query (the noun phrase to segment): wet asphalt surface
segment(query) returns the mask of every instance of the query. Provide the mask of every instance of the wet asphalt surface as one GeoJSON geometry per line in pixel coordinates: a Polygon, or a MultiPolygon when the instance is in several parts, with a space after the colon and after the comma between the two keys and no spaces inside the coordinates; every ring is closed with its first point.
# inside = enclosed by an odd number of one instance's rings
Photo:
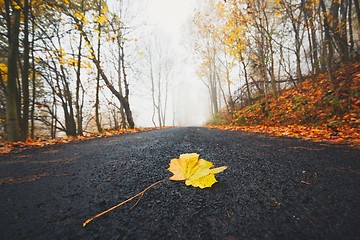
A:
{"type": "Polygon", "coordinates": [[[297,139],[272,137],[260,134],[201,128],[173,128],[76,142],[30,150],[0,156],[0,239],[207,239],[359,239],[360,233],[360,150],[342,146],[308,142],[297,139]],[[184,183],[171,181],[162,183],[149,190],[134,209],[128,210],[136,201],[127,204],[95,220],[84,228],[81,223],[88,218],[114,205],[139,192],[152,183],[171,176],[167,170],[170,159],[191,152],[199,153],[201,157],[212,162],[217,166],[228,165],[227,171],[216,175],[218,180],[211,188],[203,189],[188,187],[184,183]]]}

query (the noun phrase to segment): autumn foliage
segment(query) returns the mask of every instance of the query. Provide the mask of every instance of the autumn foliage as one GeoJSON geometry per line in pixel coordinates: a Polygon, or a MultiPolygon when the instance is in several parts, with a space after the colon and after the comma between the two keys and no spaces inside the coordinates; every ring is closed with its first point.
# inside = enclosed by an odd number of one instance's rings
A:
{"type": "Polygon", "coordinates": [[[126,129],[108,130],[104,130],[103,133],[92,133],[81,136],[67,136],[59,138],[53,139],[48,139],[40,138],[36,140],[30,139],[30,138],[23,142],[19,141],[20,142],[0,142],[0,154],[4,154],[15,151],[20,151],[36,147],[43,147],[49,145],[59,144],[63,144],[75,141],[90,139],[107,137],[117,135],[133,133],[150,130],[156,129],[158,128],[137,128],[133,129],[126,129]]]}
{"type": "Polygon", "coordinates": [[[282,91],[277,98],[273,96],[268,97],[268,110],[265,109],[265,99],[261,98],[250,105],[236,110],[233,116],[224,113],[219,117],[223,122],[221,128],[230,129],[239,129],[254,132],[264,132],[273,134],[279,136],[290,136],[303,138],[318,141],[322,141],[338,143],[348,143],[359,146],[360,142],[360,131],[359,127],[360,119],[360,62],[355,62],[344,64],[335,71],[336,81],[332,83],[328,80],[327,74],[320,74],[315,77],[311,77],[296,86],[282,91]]]}

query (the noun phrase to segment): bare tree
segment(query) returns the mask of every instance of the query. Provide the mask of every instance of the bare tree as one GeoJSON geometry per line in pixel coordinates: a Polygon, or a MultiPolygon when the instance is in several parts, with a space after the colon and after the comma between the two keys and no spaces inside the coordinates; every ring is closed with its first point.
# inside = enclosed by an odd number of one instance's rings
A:
{"type": "Polygon", "coordinates": [[[149,41],[146,47],[145,57],[146,61],[146,70],[145,74],[150,81],[151,89],[151,93],[153,108],[152,121],[155,127],[156,125],[161,127],[166,126],[166,120],[168,101],[168,96],[169,86],[172,76],[174,65],[171,54],[171,51],[164,40],[159,37],[159,35],[153,35],[152,41],[149,41]],[[158,116],[156,121],[155,116],[158,116]]]}

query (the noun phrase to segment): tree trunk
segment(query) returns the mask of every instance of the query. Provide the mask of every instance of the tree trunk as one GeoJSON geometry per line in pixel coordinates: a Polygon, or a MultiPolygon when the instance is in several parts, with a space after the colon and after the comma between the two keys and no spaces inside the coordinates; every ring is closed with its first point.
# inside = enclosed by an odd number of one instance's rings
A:
{"type": "Polygon", "coordinates": [[[100,106],[99,99],[100,80],[100,75],[98,72],[98,76],[96,80],[96,89],[95,106],[95,120],[97,128],[97,130],[100,134],[102,131],[102,129],[100,119],[100,115],[99,110],[100,106]]]}
{"type": "Polygon", "coordinates": [[[355,9],[357,17],[358,23],[360,26],[360,11],[359,0],[353,0],[354,2],[355,9]]]}
{"type": "Polygon", "coordinates": [[[162,120],[163,126],[166,126],[166,117],[168,97],[168,76],[166,76],[165,91],[164,105],[162,113],[162,120]]]}
{"type": "MultiPolygon", "coordinates": [[[[119,92],[114,88],[113,84],[112,84],[103,70],[91,44],[91,43],[86,33],[81,26],[80,22],[76,17],[72,17],[76,22],[83,37],[90,49],[91,59],[94,64],[99,72],[100,75],[104,81],[107,87],[111,92],[120,102],[123,105],[127,119],[130,128],[134,128],[135,126],[130,108],[130,105],[127,98],[126,98],[119,92]]],[[[125,84],[125,95],[128,96],[129,94],[128,84],[126,82],[125,84]]]]}
{"type": "Polygon", "coordinates": [[[161,78],[162,80],[161,73],[161,65],[158,73],[157,90],[158,88],[157,99],[157,107],[158,105],[157,111],[159,126],[162,127],[163,127],[163,125],[161,115],[162,110],[161,95],[161,78]]]}
{"type": "Polygon", "coordinates": [[[64,88],[65,97],[66,101],[63,107],[65,115],[66,130],[67,135],[71,136],[75,136],[77,135],[75,119],[73,107],[73,103],[71,93],[67,82],[64,79],[65,83],[65,90],[64,88]]]}
{"type": "MultiPolygon", "coordinates": [[[[210,69],[210,76],[209,76],[211,80],[210,81],[210,92],[213,109],[212,108],[213,114],[214,117],[219,111],[218,101],[217,90],[217,83],[216,79],[215,70],[214,69],[210,69]]],[[[215,66],[211,67],[214,68],[214,67],[215,66]]],[[[215,65],[214,63],[213,65],[215,65]]]]}
{"type": "Polygon", "coordinates": [[[353,58],[354,48],[354,39],[353,34],[352,17],[352,0],[349,0],[348,8],[349,6],[348,13],[349,30],[350,52],[350,56],[348,57],[353,58]]]}
{"type": "Polygon", "coordinates": [[[32,72],[31,76],[32,90],[32,96],[31,107],[30,118],[31,122],[30,135],[31,139],[35,139],[35,123],[34,119],[35,113],[36,90],[36,86],[35,82],[36,80],[35,61],[34,51],[35,39],[35,26],[33,14],[32,9],[32,2],[30,2],[30,13],[32,25],[32,35],[31,50],[32,72]]]}
{"type": "MultiPolygon", "coordinates": [[[[303,80],[301,68],[301,52],[300,54],[301,49],[301,45],[299,33],[299,27],[294,27],[295,35],[295,46],[296,52],[295,50],[296,60],[296,70],[298,81],[298,82],[302,82],[303,80]]],[[[294,26],[294,23],[293,24],[294,26]]]]}
{"type": "MultiPolygon", "coordinates": [[[[331,18],[326,17],[333,36],[336,43],[337,49],[341,59],[341,61],[347,61],[348,57],[347,42],[347,40],[342,38],[342,34],[346,34],[346,28],[345,31],[346,25],[342,26],[340,22],[339,21],[339,12],[340,4],[335,0],[334,0],[331,5],[330,11],[331,13],[331,18]]],[[[346,19],[346,15],[345,13],[345,17],[346,19]]]]}
{"type": "MultiPolygon", "coordinates": [[[[122,93],[122,73],[122,60],[121,47],[119,43],[118,56],[118,81],[119,93],[122,93]]],[[[126,119],[125,112],[123,106],[120,101],[120,107],[121,123],[120,128],[126,128],[126,119]]]]}
{"type": "Polygon", "coordinates": [[[249,84],[247,71],[246,66],[243,60],[242,63],[244,71],[245,82],[246,84],[246,89],[248,97],[248,105],[251,105],[252,103],[251,94],[250,92],[250,88],[249,84]]]}
{"type": "MultiPolygon", "coordinates": [[[[99,99],[100,83],[100,72],[98,68],[97,72],[96,85],[96,91],[95,110],[95,119],[98,132],[101,133],[102,131],[102,129],[100,121],[100,115],[99,111],[100,105],[99,99]]],[[[97,59],[99,62],[100,65],[101,42],[101,25],[102,24],[98,23],[98,31],[97,54],[97,59]]],[[[100,0],[99,5],[98,13],[100,18],[101,12],[101,5],[102,1],[100,0]]]]}
{"type": "Polygon", "coordinates": [[[76,106],[76,116],[78,132],[78,135],[83,135],[83,129],[82,122],[83,118],[82,113],[82,106],[80,98],[81,78],[81,56],[82,42],[82,38],[80,34],[79,44],[77,65],[76,76],[76,98],[75,102],[76,106]]]}
{"type": "Polygon", "coordinates": [[[156,127],[156,123],[155,118],[157,106],[155,99],[155,86],[154,75],[152,61],[152,54],[153,53],[149,52],[150,56],[149,57],[150,72],[151,90],[152,100],[153,106],[152,121],[154,125],[154,127],[156,127]]]}
{"type": "MultiPolygon", "coordinates": [[[[7,139],[12,142],[19,141],[20,139],[19,122],[20,124],[18,112],[20,107],[17,101],[18,92],[17,81],[17,63],[19,51],[19,41],[20,19],[21,11],[15,8],[12,11],[12,21],[8,22],[9,51],[8,56],[8,81],[6,89],[6,127],[7,139]]],[[[10,16],[9,5],[9,1],[5,1],[6,6],[7,10],[7,15],[10,16]]]]}
{"type": "MultiPolygon", "coordinates": [[[[82,122],[83,118],[82,113],[82,104],[80,104],[81,100],[80,99],[81,77],[81,63],[82,57],[81,59],[82,49],[82,40],[83,40],[81,35],[80,33],[79,39],[78,56],[77,60],[76,73],[76,100],[75,98],[76,112],[77,129],[77,134],[79,135],[83,135],[83,129],[82,122]]],[[[81,3],[81,10],[83,13],[84,9],[84,0],[82,0],[81,3]]]]}
{"type": "Polygon", "coordinates": [[[319,74],[320,72],[319,60],[318,55],[318,44],[316,38],[316,32],[313,26],[311,29],[311,34],[312,48],[311,50],[313,58],[314,64],[313,68],[314,68],[313,72],[315,72],[315,75],[319,74]]]}
{"type": "MultiPolygon", "coordinates": [[[[61,74],[60,78],[64,87],[63,92],[64,92],[63,97],[64,97],[63,102],[63,108],[65,117],[66,133],[69,136],[76,136],[77,133],[76,126],[75,116],[73,107],[73,103],[72,94],[70,89],[69,84],[66,78],[66,72],[64,66],[60,63],[60,68],[61,74]]],[[[61,46],[60,43],[59,41],[59,46],[61,46]]],[[[62,56],[58,56],[59,58],[62,56]]],[[[60,38],[57,39],[60,40],[60,38]]]]}
{"type": "Polygon", "coordinates": [[[127,117],[127,121],[129,125],[130,128],[134,128],[135,126],[133,119],[132,113],[130,108],[129,99],[129,85],[127,80],[127,76],[125,66],[125,59],[124,48],[122,44],[121,47],[121,58],[122,64],[123,80],[125,89],[125,97],[122,96],[122,93],[120,93],[121,98],[119,100],[121,104],[124,107],[125,113],[127,117]]]}
{"type": "Polygon", "coordinates": [[[347,18],[348,4],[348,0],[342,0],[340,6],[340,14],[341,14],[339,30],[339,46],[341,53],[341,55],[344,61],[348,61],[349,59],[349,53],[347,35],[347,18]]]}
{"type": "Polygon", "coordinates": [[[328,76],[329,80],[332,85],[334,85],[334,80],[335,80],[334,76],[332,72],[332,64],[333,54],[333,50],[331,42],[330,27],[329,23],[329,19],[327,15],[326,7],[324,1],[325,0],[320,0],[320,7],[322,8],[323,14],[324,28],[325,32],[324,45],[324,50],[327,52],[326,61],[328,76]]]}
{"type": "Polygon", "coordinates": [[[23,35],[24,33],[23,46],[24,49],[23,58],[22,83],[23,101],[22,122],[21,127],[21,140],[24,141],[26,140],[28,136],[29,122],[29,106],[30,102],[29,95],[29,70],[30,66],[29,61],[30,56],[29,29],[29,0],[25,0],[24,3],[23,16],[24,14],[24,26],[23,35]]]}
{"type": "Polygon", "coordinates": [[[53,114],[51,116],[51,123],[50,134],[52,139],[55,139],[56,137],[56,123],[57,113],[56,96],[55,92],[53,90],[53,97],[52,108],[52,112],[53,114]]]}

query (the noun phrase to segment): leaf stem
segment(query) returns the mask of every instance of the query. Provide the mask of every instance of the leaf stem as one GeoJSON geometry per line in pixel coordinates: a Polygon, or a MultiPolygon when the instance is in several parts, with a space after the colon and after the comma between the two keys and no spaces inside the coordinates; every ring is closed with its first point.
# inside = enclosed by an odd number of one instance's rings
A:
{"type": "MultiPolygon", "coordinates": [[[[168,179],[163,179],[154,183],[150,185],[146,188],[140,192],[133,196],[118,204],[96,215],[88,219],[84,222],[83,223],[83,227],[84,227],[92,221],[97,218],[117,208],[134,199],[140,196],[144,195],[144,193],[156,185],[162,182],[168,181],[170,179],[166,178],[168,179]]],[[[136,202],[136,203],[131,209],[135,207],[138,203],[139,201],[136,202]]]]}

